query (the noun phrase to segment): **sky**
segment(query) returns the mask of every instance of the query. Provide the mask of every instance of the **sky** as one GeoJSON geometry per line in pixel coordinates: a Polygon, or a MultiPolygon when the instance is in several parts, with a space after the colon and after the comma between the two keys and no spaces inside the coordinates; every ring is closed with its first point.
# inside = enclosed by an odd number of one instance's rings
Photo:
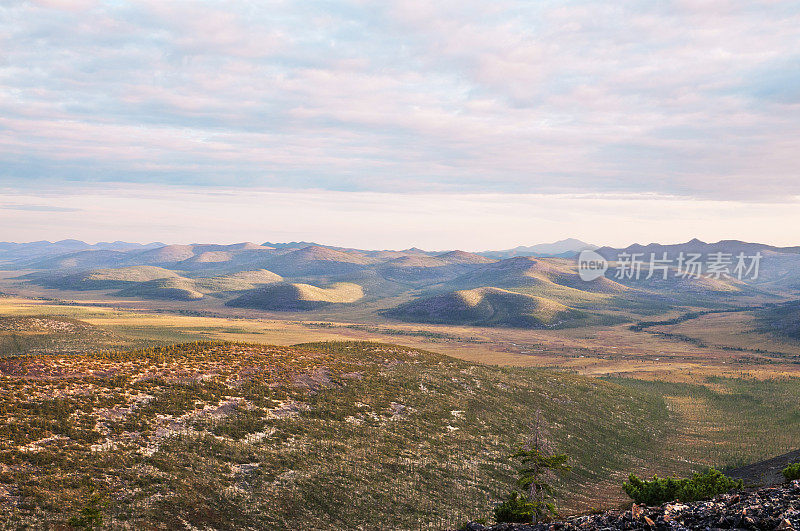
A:
{"type": "Polygon", "coordinates": [[[573,237],[598,244],[625,245],[635,242],[746,239],[781,245],[800,245],[800,3],[793,1],[506,1],[441,0],[201,2],[58,0],[0,2],[0,242],[57,239],[164,241],[169,243],[303,240],[365,248],[497,249],[573,237]]]}

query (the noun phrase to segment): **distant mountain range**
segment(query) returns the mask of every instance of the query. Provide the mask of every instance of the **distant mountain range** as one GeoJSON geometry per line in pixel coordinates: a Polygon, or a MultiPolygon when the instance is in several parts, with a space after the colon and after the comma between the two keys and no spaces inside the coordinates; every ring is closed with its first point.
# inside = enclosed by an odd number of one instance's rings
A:
{"type": "Polygon", "coordinates": [[[100,242],[96,244],[89,244],[79,240],[67,239],[54,242],[42,241],[24,243],[6,242],[0,242],[0,263],[7,263],[17,260],[33,259],[80,251],[91,250],[122,251],[139,250],[162,247],[166,244],[159,242],[155,242],[147,244],[133,243],[119,241],[111,242],[100,242]]]}
{"type": "Polygon", "coordinates": [[[597,246],[583,242],[576,239],[570,238],[547,244],[540,244],[532,246],[519,246],[515,248],[499,251],[488,251],[480,253],[485,256],[495,258],[508,258],[518,256],[562,257],[569,258],[573,257],[581,251],[588,249],[595,250],[597,246]]]}
{"type": "Polygon", "coordinates": [[[595,250],[607,259],[613,260],[620,252],[635,253],[644,253],[649,257],[649,253],[654,253],[658,256],[664,253],[676,255],[681,252],[688,253],[699,253],[704,254],[720,252],[733,254],[744,253],[750,255],[757,252],[773,254],[795,254],[800,253],[800,246],[788,247],[780,247],[757,243],[753,243],[736,240],[724,240],[714,243],[707,243],[697,239],[693,239],[687,242],[676,244],[666,244],[651,243],[647,245],[634,244],[624,248],[602,247],[595,250]]]}
{"type": "MultiPolygon", "coordinates": [[[[800,247],[781,247],[730,240],[707,244],[698,240],[672,245],[634,245],[620,249],[593,246],[574,239],[547,244],[479,253],[459,251],[391,250],[358,250],[304,242],[170,245],[117,242],[90,245],[73,239],[58,242],[0,243],[0,269],[20,272],[10,281],[68,292],[97,291],[104,297],[179,301],[190,306],[197,301],[258,310],[295,312],[340,311],[344,319],[353,311],[401,321],[534,328],[545,328],[628,321],[671,308],[726,308],[746,303],[777,303],[800,298],[800,247]],[[594,249],[613,263],[621,252],[640,253],[645,261],[651,254],[706,253],[762,253],[764,257],[758,279],[660,277],[634,279],[615,277],[612,264],[606,276],[587,283],[579,277],[575,255],[582,249],[594,249]]],[[[781,327],[792,331],[796,314],[788,311],[781,327]]]]}
{"type": "MultiPolygon", "coordinates": [[[[266,242],[262,244],[244,243],[228,245],[197,244],[185,245],[169,245],[159,242],[155,242],[144,244],[119,241],[90,244],[76,239],[68,239],[54,242],[40,241],[24,243],[8,242],[0,242],[0,263],[7,263],[53,257],[85,251],[103,251],[124,252],[163,249],[153,256],[158,255],[188,258],[197,255],[197,251],[208,253],[221,253],[230,250],[274,250],[280,252],[289,252],[310,247],[344,251],[355,251],[367,256],[379,258],[390,256],[396,258],[413,255],[422,256],[432,256],[446,254],[436,251],[426,251],[416,248],[397,251],[385,250],[363,250],[319,244],[305,241],[280,243],[266,242]]],[[[596,249],[596,246],[574,239],[566,239],[557,242],[497,251],[485,251],[476,254],[491,258],[507,258],[515,256],[563,256],[570,257],[585,249],[596,249]]],[[[204,261],[224,260],[211,254],[204,257],[197,257],[196,260],[204,261]]],[[[163,261],[174,261],[169,257],[163,261]]],[[[457,250],[451,253],[464,253],[457,250]]],[[[78,266],[83,265],[78,261],[78,266]]]]}

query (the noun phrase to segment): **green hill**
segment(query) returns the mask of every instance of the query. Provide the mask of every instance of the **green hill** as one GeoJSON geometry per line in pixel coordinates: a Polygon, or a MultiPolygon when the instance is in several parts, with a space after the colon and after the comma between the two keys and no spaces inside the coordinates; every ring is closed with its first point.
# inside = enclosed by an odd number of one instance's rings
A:
{"type": "Polygon", "coordinates": [[[33,281],[48,287],[73,290],[102,290],[115,289],[120,290],[117,294],[124,297],[135,297],[151,299],[194,300],[202,298],[203,294],[251,290],[263,285],[283,281],[282,277],[265,269],[238,272],[214,277],[186,278],[174,271],[154,266],[130,266],[118,268],[102,269],[68,275],[34,274],[33,281]]]}
{"type": "Polygon", "coordinates": [[[204,277],[195,279],[195,286],[199,289],[209,292],[228,292],[250,290],[262,285],[283,281],[281,276],[267,270],[261,269],[262,270],[244,271],[236,273],[222,276],[210,277],[204,277]]]}
{"type": "Polygon", "coordinates": [[[266,268],[284,276],[293,277],[334,275],[350,273],[357,271],[377,262],[378,260],[367,256],[360,252],[349,250],[347,251],[312,245],[301,249],[296,250],[271,258],[264,263],[266,268]]]}
{"type": "Polygon", "coordinates": [[[107,250],[85,250],[42,259],[28,261],[24,261],[17,266],[24,269],[45,270],[83,270],[96,268],[111,267],[118,265],[125,261],[130,256],[126,252],[107,250]]]}
{"type": "Polygon", "coordinates": [[[431,285],[449,281],[476,269],[485,264],[494,262],[495,260],[478,255],[461,251],[453,251],[435,256],[413,254],[399,257],[388,261],[380,265],[376,269],[382,277],[389,281],[418,287],[431,285]]]}
{"type": "Polygon", "coordinates": [[[158,248],[130,254],[128,260],[139,265],[166,264],[172,264],[192,258],[195,254],[194,246],[188,245],[168,245],[158,248]]]}
{"type": "Polygon", "coordinates": [[[792,301],[787,303],[776,305],[763,310],[757,311],[756,314],[761,329],[767,331],[795,339],[800,339],[800,301],[792,301]]]}
{"type": "Polygon", "coordinates": [[[97,269],[67,275],[55,273],[35,274],[31,277],[34,282],[53,288],[71,290],[97,290],[120,289],[127,287],[134,283],[170,278],[179,278],[178,273],[155,266],[132,266],[128,267],[97,269]]]}
{"type": "Polygon", "coordinates": [[[157,279],[145,282],[137,283],[121,290],[116,294],[123,297],[132,297],[150,299],[160,299],[186,301],[201,299],[204,295],[202,291],[199,291],[195,282],[189,279],[179,277],[177,278],[157,279]]]}
{"type": "Polygon", "coordinates": [[[227,278],[238,280],[254,284],[264,284],[281,281],[282,277],[280,275],[264,269],[258,269],[260,270],[242,271],[228,275],[227,278]]]}
{"type": "Polygon", "coordinates": [[[496,262],[496,259],[486,257],[478,254],[457,250],[452,251],[436,255],[437,258],[448,263],[473,264],[484,264],[496,262]]]}
{"type": "Polygon", "coordinates": [[[163,268],[152,266],[132,266],[119,268],[95,270],[89,273],[85,276],[86,280],[105,281],[134,282],[142,282],[159,279],[168,278],[174,278],[179,276],[176,272],[163,268]]]}
{"type": "Polygon", "coordinates": [[[228,302],[229,306],[281,311],[308,310],[316,309],[332,304],[355,303],[365,295],[360,285],[342,282],[333,284],[325,288],[299,283],[284,283],[271,284],[250,291],[228,302]]]}
{"type": "Polygon", "coordinates": [[[569,292],[575,297],[591,300],[596,299],[595,294],[614,294],[624,292],[627,288],[610,279],[602,278],[589,282],[582,281],[577,273],[575,261],[555,258],[539,258],[527,257],[516,257],[490,263],[461,276],[446,284],[445,287],[461,289],[469,289],[488,286],[494,286],[517,291],[534,292],[541,291],[543,296],[548,292],[569,292]]]}
{"type": "Polygon", "coordinates": [[[585,317],[584,313],[548,299],[512,292],[498,288],[486,287],[443,294],[415,300],[385,312],[387,316],[407,321],[485,326],[507,326],[531,328],[541,328],[559,326],[572,323],[585,317]]]}

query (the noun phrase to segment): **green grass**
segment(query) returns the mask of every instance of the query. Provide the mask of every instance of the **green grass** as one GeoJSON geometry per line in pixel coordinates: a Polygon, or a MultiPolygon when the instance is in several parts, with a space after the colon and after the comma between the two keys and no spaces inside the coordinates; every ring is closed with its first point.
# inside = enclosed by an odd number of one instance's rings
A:
{"type": "Polygon", "coordinates": [[[81,511],[92,491],[115,501],[105,506],[104,522],[151,522],[179,528],[183,520],[195,526],[234,529],[246,526],[279,528],[380,527],[390,521],[394,529],[441,528],[471,518],[488,515],[516,478],[510,455],[525,442],[534,411],[541,407],[560,450],[572,456],[574,471],[559,485],[565,510],[617,503],[624,495],[619,487],[628,471],[650,472],[646,464],[666,435],[669,413],[659,397],[606,382],[563,373],[479,366],[435,354],[389,345],[361,343],[327,343],[284,348],[222,343],[199,343],[173,347],[50,358],[44,368],[36,356],[6,359],[2,367],[0,410],[5,413],[0,459],[7,465],[7,481],[22,497],[22,508],[4,505],[0,517],[10,523],[63,522],[81,511]]]}
{"type": "Polygon", "coordinates": [[[672,410],[672,422],[681,429],[676,437],[665,442],[664,451],[683,456],[696,471],[705,466],[734,467],[755,462],[796,449],[800,435],[800,381],[796,378],[769,379],[765,380],[716,377],[708,377],[705,382],[695,384],[637,380],[625,378],[604,378],[609,381],[637,390],[665,397],[672,410]]]}

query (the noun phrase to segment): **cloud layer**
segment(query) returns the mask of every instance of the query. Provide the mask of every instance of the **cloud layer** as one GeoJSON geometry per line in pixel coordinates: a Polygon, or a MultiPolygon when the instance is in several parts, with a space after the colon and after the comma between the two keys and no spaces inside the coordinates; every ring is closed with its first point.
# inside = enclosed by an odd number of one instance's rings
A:
{"type": "Polygon", "coordinates": [[[393,193],[651,193],[717,200],[781,201],[800,194],[797,154],[800,146],[800,4],[793,1],[688,0],[665,2],[556,2],[444,0],[205,2],[8,1],[0,10],[0,180],[18,189],[77,182],[119,182],[393,193]]]}
{"type": "Polygon", "coordinates": [[[328,244],[371,249],[407,248],[483,250],[500,249],[573,237],[597,244],[624,246],[634,243],[676,242],[698,237],[706,241],[738,239],[788,246],[797,244],[797,228],[800,224],[800,201],[780,203],[704,200],[649,194],[593,194],[401,193],[312,190],[298,191],[208,187],[168,187],[153,184],[106,188],[91,185],[72,186],[70,190],[18,192],[0,189],[7,203],[0,205],[0,238],[20,241],[55,240],[75,237],[89,241],[161,241],[169,243],[221,243],[279,241],[315,241],[328,244]]]}

